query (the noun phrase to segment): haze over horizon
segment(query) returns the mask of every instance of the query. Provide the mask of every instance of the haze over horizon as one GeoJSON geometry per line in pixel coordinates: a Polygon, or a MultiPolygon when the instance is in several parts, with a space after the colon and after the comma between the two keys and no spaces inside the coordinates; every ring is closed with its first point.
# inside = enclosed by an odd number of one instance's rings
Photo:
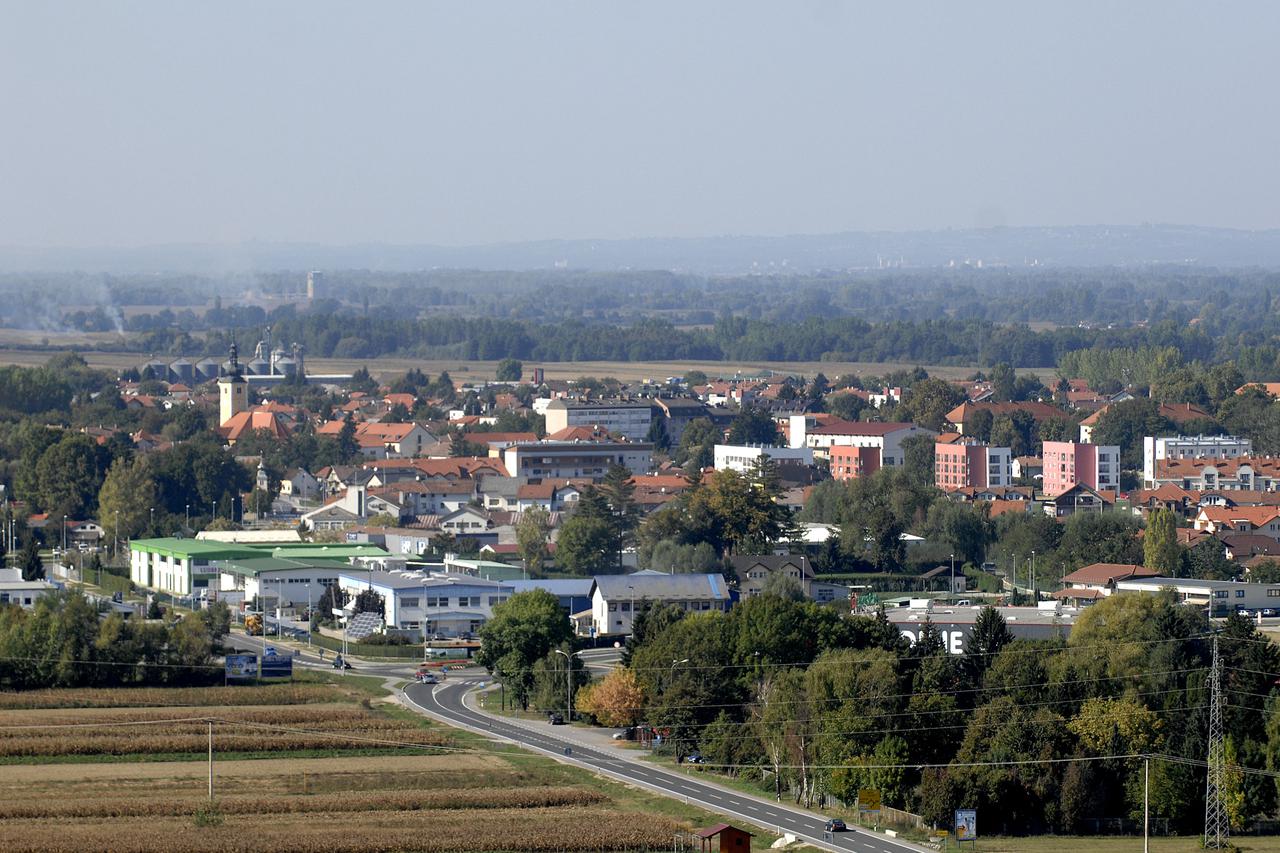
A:
{"type": "Polygon", "coordinates": [[[0,107],[15,120],[0,139],[0,246],[116,247],[277,243],[473,246],[557,239],[669,238],[1170,222],[1238,229],[1278,229],[1280,119],[1267,109],[1280,60],[1269,42],[1280,24],[1280,6],[1255,1],[1215,9],[1188,2],[1093,3],[866,6],[827,1],[779,5],[751,2],[622,6],[588,3],[389,4],[373,10],[333,3],[175,5],[147,2],[69,6],[8,3],[0,43],[0,107]]]}

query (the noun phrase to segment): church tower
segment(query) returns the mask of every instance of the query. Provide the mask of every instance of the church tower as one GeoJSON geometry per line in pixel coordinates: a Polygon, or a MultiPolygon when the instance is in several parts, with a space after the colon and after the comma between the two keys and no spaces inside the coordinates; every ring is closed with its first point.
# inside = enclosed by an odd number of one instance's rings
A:
{"type": "Polygon", "coordinates": [[[220,414],[219,425],[225,425],[235,414],[248,410],[248,384],[242,375],[238,360],[237,345],[233,342],[230,349],[229,369],[227,374],[218,380],[220,403],[220,414]]]}

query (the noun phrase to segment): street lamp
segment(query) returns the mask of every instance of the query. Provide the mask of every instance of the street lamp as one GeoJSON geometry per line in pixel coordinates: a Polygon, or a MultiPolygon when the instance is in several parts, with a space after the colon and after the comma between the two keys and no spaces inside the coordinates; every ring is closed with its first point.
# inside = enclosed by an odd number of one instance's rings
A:
{"type": "Polygon", "coordinates": [[[155,508],[152,507],[149,509],[150,517],[149,527],[148,534],[154,536],[155,532],[154,523],[154,516],[155,508]]]}
{"type": "Polygon", "coordinates": [[[566,658],[566,722],[572,723],[572,658],[577,657],[578,652],[568,653],[560,649],[553,649],[553,652],[566,658]]]}
{"type": "Polygon", "coordinates": [[[1028,581],[1029,581],[1029,590],[1033,600],[1033,604],[1036,604],[1035,587],[1035,577],[1034,573],[1035,565],[1035,557],[1036,553],[1034,549],[1030,553],[1031,556],[1028,581]]]}
{"type": "Polygon", "coordinates": [[[185,522],[185,529],[190,530],[190,505],[189,503],[185,505],[185,513],[186,517],[185,522]]]}
{"type": "Polygon", "coordinates": [[[62,515],[62,550],[65,555],[67,546],[67,515],[62,515]]]}
{"type": "Polygon", "coordinates": [[[954,553],[950,553],[950,585],[949,594],[954,596],[955,592],[955,586],[954,582],[955,578],[954,574],[955,566],[955,557],[954,553]]]}

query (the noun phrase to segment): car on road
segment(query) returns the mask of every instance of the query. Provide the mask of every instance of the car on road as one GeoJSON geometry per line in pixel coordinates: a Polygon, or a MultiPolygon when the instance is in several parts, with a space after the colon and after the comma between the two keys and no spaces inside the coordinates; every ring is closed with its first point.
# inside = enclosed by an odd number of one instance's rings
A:
{"type": "Polygon", "coordinates": [[[1276,617],[1280,612],[1275,608],[1264,608],[1261,612],[1261,616],[1268,618],[1276,617]]]}
{"type": "Polygon", "coordinates": [[[548,715],[548,722],[552,725],[563,725],[565,722],[563,715],[553,712],[548,715]]]}
{"type": "Polygon", "coordinates": [[[701,754],[695,751],[684,758],[685,762],[692,764],[701,764],[705,763],[705,760],[701,754]]]}
{"type": "Polygon", "coordinates": [[[337,655],[334,660],[332,665],[334,669],[348,670],[353,668],[351,664],[344,659],[341,655],[337,655]]]}
{"type": "Polygon", "coordinates": [[[838,818],[833,818],[826,821],[825,826],[825,831],[830,832],[840,832],[847,831],[847,827],[844,821],[838,818]]]}
{"type": "Polygon", "coordinates": [[[439,679],[433,672],[421,672],[417,674],[417,682],[425,684],[439,684],[439,679]]]}

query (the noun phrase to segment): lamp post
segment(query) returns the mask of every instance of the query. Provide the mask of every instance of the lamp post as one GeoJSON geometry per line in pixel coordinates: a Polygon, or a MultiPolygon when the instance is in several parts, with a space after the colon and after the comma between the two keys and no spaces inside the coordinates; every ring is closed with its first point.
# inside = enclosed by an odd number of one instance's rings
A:
{"type": "Polygon", "coordinates": [[[954,553],[950,553],[950,585],[949,594],[953,596],[955,593],[955,586],[954,582],[955,578],[955,557],[954,553]]]}
{"type": "Polygon", "coordinates": [[[627,588],[630,594],[630,608],[628,630],[628,635],[630,636],[634,634],[635,609],[635,589],[633,585],[628,585],[627,588]]]}
{"type": "Polygon", "coordinates": [[[119,510],[114,510],[115,526],[112,554],[113,559],[118,558],[119,532],[119,510]]]}
{"type": "Polygon", "coordinates": [[[62,551],[65,555],[67,548],[67,515],[62,515],[62,551]]]}
{"type": "Polygon", "coordinates": [[[1030,558],[1029,575],[1028,580],[1030,593],[1032,597],[1032,603],[1036,604],[1035,585],[1035,577],[1034,573],[1035,567],[1035,557],[1036,553],[1034,549],[1030,551],[1031,560],[1030,558]]]}
{"type": "Polygon", "coordinates": [[[185,514],[186,516],[184,529],[190,530],[190,505],[189,503],[185,505],[185,514]]]}
{"type": "Polygon", "coordinates": [[[568,653],[560,649],[553,649],[555,653],[566,658],[566,722],[571,724],[572,718],[572,659],[578,656],[578,652],[568,653]]]}
{"type": "Polygon", "coordinates": [[[154,516],[155,508],[151,507],[149,510],[149,526],[148,535],[154,535],[154,516]]]}

